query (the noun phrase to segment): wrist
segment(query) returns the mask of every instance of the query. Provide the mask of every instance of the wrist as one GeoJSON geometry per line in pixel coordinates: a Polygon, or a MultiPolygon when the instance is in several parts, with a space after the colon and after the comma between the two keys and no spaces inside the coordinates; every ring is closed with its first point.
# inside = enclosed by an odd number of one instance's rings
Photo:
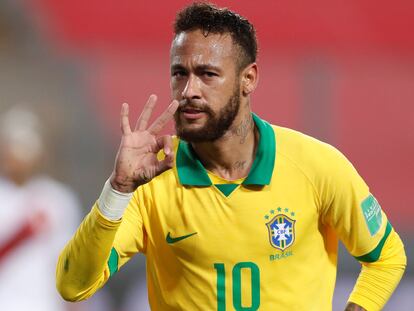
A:
{"type": "Polygon", "coordinates": [[[116,221],[122,218],[123,214],[129,203],[133,195],[133,192],[129,192],[127,193],[119,191],[113,188],[111,184],[109,178],[105,183],[101,194],[98,200],[98,208],[103,215],[110,220],[116,221]]]}
{"type": "Polygon", "coordinates": [[[109,180],[110,185],[114,190],[119,192],[122,193],[131,193],[135,191],[137,187],[136,186],[134,182],[127,177],[117,176],[114,174],[112,174],[109,180]]]}

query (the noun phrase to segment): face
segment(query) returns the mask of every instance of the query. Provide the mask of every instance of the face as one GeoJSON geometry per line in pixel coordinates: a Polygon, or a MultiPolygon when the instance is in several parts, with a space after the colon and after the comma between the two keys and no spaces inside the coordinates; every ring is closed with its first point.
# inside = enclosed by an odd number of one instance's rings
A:
{"type": "Polygon", "coordinates": [[[200,30],[179,33],[173,41],[171,52],[171,85],[173,98],[178,100],[180,105],[175,115],[176,134],[183,139],[190,142],[199,142],[214,141],[223,136],[230,127],[238,114],[240,106],[240,87],[237,63],[237,53],[230,35],[210,34],[206,37],[200,30]]]}
{"type": "Polygon", "coordinates": [[[20,144],[9,144],[5,143],[1,145],[0,159],[1,161],[1,170],[4,175],[12,181],[18,184],[22,184],[32,176],[35,172],[41,160],[41,154],[37,152],[33,152],[25,146],[20,144]]]}

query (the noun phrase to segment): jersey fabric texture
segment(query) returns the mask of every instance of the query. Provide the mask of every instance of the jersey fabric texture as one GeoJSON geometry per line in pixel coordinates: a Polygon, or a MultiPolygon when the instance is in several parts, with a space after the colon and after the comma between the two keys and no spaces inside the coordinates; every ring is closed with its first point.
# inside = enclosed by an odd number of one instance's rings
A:
{"type": "MultiPolygon", "coordinates": [[[[175,166],[136,190],[122,219],[116,222],[105,219],[95,205],[61,256],[58,265],[58,287],[73,300],[87,298],[137,252],[145,253],[147,260],[147,281],[151,310],[272,310],[279,308],[289,310],[331,310],[336,274],[338,239],[342,241],[352,255],[368,265],[380,261],[384,248],[403,250],[401,242],[375,198],[349,161],[333,147],[296,131],[272,125],[252,115],[260,136],[254,162],[247,177],[236,181],[227,181],[205,170],[189,143],[178,139],[174,140],[176,156],[175,166]],[[79,249],[89,249],[94,248],[96,259],[81,266],[79,249]],[[73,290],[70,285],[78,276],[88,274],[89,280],[83,290],[73,290]],[[89,266],[101,266],[91,274],[89,266]]],[[[370,310],[378,310],[377,302],[365,296],[364,289],[355,291],[350,299],[370,310]]],[[[402,264],[405,258],[402,254],[398,259],[402,264]]]]}

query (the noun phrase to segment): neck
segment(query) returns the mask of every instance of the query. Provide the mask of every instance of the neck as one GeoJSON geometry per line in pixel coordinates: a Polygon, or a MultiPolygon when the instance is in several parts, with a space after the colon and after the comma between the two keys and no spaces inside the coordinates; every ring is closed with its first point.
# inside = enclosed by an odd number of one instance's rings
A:
{"type": "Polygon", "coordinates": [[[206,169],[225,179],[232,180],[243,178],[247,176],[253,163],[259,138],[259,134],[254,125],[254,122],[250,111],[237,116],[229,130],[219,139],[212,142],[192,143],[193,148],[206,169]]]}

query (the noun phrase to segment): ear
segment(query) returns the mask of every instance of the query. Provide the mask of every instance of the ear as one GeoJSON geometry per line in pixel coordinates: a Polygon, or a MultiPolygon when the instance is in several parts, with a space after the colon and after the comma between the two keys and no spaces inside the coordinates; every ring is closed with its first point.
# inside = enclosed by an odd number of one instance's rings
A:
{"type": "Polygon", "coordinates": [[[257,85],[258,81],[258,67],[256,63],[251,63],[253,64],[249,64],[246,68],[244,68],[241,74],[241,89],[245,97],[254,91],[257,85]]]}

